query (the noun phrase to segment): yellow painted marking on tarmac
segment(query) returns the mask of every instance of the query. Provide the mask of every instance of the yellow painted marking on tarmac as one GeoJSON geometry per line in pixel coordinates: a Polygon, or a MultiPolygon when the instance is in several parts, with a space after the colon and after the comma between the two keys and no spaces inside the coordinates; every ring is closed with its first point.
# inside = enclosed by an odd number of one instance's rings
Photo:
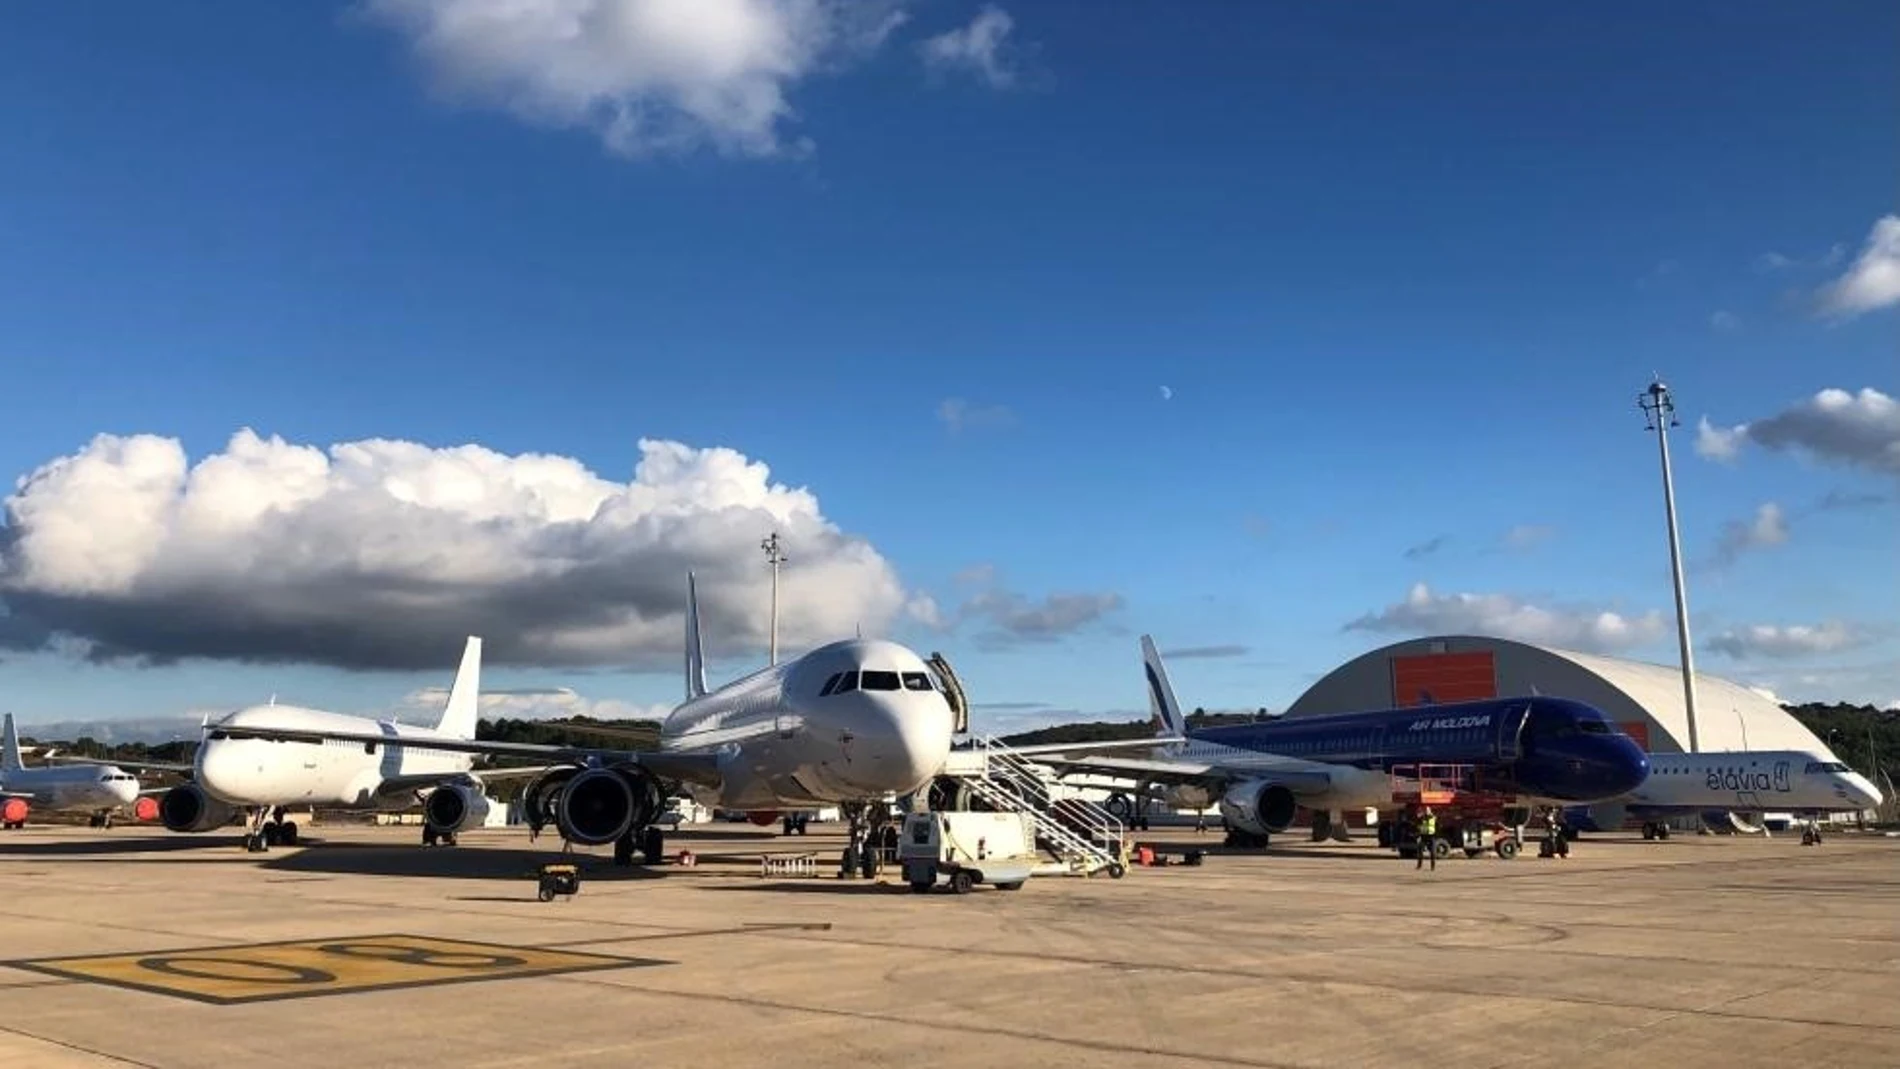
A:
{"type": "Polygon", "coordinates": [[[495,980],[661,964],[658,960],[397,934],[383,934],[285,942],[244,944],[120,954],[13,961],[6,964],[43,973],[219,1004],[231,1004],[484,980],[495,980]]]}

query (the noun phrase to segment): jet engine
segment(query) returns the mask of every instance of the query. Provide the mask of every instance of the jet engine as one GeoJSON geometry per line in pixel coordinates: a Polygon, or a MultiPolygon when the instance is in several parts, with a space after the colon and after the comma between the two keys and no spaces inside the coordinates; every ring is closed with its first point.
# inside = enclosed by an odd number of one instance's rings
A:
{"type": "Polygon", "coordinates": [[[614,842],[622,836],[648,826],[661,811],[663,798],[657,781],[644,769],[634,764],[578,771],[560,786],[558,800],[553,809],[554,820],[564,839],[582,845],[600,845],[614,842]]]}
{"type": "Polygon", "coordinates": [[[166,792],[159,802],[159,817],[168,830],[176,832],[202,832],[225,826],[238,817],[235,807],[211,797],[196,783],[184,783],[166,792]]]}
{"type": "Polygon", "coordinates": [[[1219,808],[1227,827],[1258,835],[1282,832],[1292,824],[1298,806],[1293,792],[1284,785],[1267,780],[1252,780],[1239,783],[1229,788],[1219,802],[1219,808]]]}
{"type": "Polygon", "coordinates": [[[430,793],[423,806],[425,821],[428,827],[439,835],[452,835],[468,827],[481,825],[491,808],[488,800],[479,789],[464,785],[452,784],[440,787],[430,793]]]}

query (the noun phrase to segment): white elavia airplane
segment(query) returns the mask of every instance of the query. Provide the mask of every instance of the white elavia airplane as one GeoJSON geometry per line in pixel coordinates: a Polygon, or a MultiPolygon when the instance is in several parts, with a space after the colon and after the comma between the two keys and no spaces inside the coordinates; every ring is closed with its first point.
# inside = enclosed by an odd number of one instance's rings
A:
{"type": "Polygon", "coordinates": [[[0,732],[0,826],[9,830],[24,827],[31,811],[55,813],[85,812],[91,816],[93,827],[110,827],[114,815],[122,809],[152,805],[149,800],[141,802],[141,796],[152,791],[142,790],[136,776],[109,762],[76,761],[59,766],[25,767],[12,713],[6,713],[0,732]]]}
{"type": "Polygon", "coordinates": [[[440,722],[430,729],[277,704],[242,709],[209,726],[195,758],[194,781],[166,794],[159,809],[167,828],[206,832],[249,812],[248,849],[295,840],[295,825],[282,823],[283,806],[298,805],[393,808],[423,803],[425,844],[480,824],[488,809],[481,782],[505,775],[534,777],[522,796],[526,820],[535,832],[551,822],[567,843],[614,846],[616,863],[629,864],[637,846],[653,864],[664,854],[658,820],[669,796],[683,791],[702,804],[771,819],[777,810],[840,805],[852,822],[854,846],[889,807],[874,805],[912,793],[938,775],[949,755],[955,720],[946,685],[915,652],[897,643],[859,638],[835,642],[709,691],[706,684],[694,580],[689,574],[685,659],[687,700],[664,719],[657,751],[474,741],[481,639],[472,636],[440,722]],[[474,755],[531,759],[544,763],[531,769],[470,770],[474,755]]]}

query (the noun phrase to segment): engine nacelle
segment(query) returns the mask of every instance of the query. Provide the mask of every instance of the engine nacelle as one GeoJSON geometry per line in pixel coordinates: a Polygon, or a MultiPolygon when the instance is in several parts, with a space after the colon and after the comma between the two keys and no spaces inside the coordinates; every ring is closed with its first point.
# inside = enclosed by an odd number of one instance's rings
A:
{"type": "Polygon", "coordinates": [[[563,765],[551,767],[531,781],[522,793],[521,800],[524,820],[534,832],[538,833],[545,825],[555,820],[562,791],[570,780],[582,770],[579,766],[563,765]]]}
{"type": "Polygon", "coordinates": [[[24,825],[28,818],[30,807],[27,801],[21,798],[8,798],[0,801],[0,822],[8,826],[19,825],[24,825]]]}
{"type": "Polygon", "coordinates": [[[1266,780],[1249,780],[1230,787],[1219,802],[1219,809],[1227,827],[1255,834],[1279,833],[1290,827],[1299,808],[1293,792],[1284,785],[1266,780]]]}
{"type": "Polygon", "coordinates": [[[212,797],[195,783],[185,783],[171,789],[162,796],[159,805],[159,817],[168,830],[176,832],[203,832],[228,825],[237,818],[238,812],[235,807],[212,797]]]}
{"type": "Polygon", "coordinates": [[[492,806],[479,789],[459,784],[441,786],[430,793],[423,806],[425,822],[430,829],[439,834],[454,834],[468,827],[478,827],[484,822],[492,806]]]}
{"type": "Polygon", "coordinates": [[[554,819],[563,837],[570,842],[585,845],[604,845],[650,824],[661,810],[662,796],[657,781],[643,767],[628,765],[608,768],[592,768],[574,774],[561,788],[554,819]]]}

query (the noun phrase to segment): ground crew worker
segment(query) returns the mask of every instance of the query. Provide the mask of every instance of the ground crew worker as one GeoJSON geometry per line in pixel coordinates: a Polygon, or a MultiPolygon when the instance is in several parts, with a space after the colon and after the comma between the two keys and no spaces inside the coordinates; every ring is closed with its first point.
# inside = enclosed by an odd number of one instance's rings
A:
{"type": "Polygon", "coordinates": [[[1416,869],[1424,866],[1428,858],[1434,872],[1436,865],[1436,852],[1435,848],[1437,821],[1434,812],[1429,806],[1424,806],[1417,819],[1417,844],[1418,852],[1416,869]]]}

